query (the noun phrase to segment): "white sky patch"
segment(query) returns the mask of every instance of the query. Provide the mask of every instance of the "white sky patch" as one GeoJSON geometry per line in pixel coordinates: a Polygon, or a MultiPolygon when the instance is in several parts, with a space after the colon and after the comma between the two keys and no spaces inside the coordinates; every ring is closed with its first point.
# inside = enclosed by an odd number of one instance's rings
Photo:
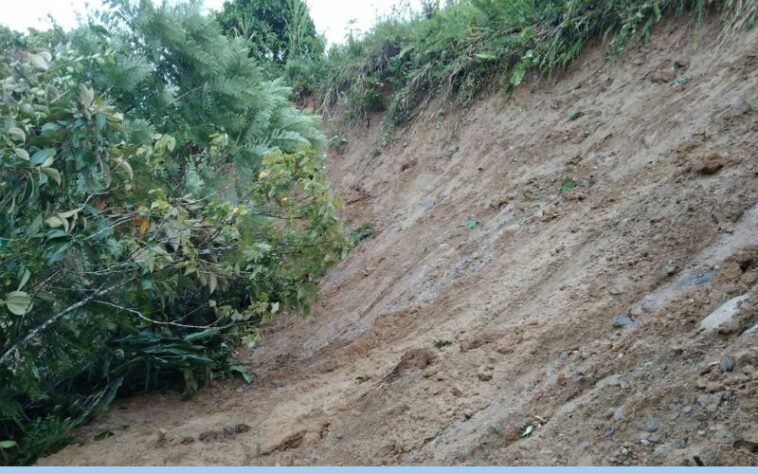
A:
{"type": "MultiPolygon", "coordinates": [[[[324,34],[330,44],[342,43],[351,29],[355,32],[365,32],[376,22],[377,18],[388,15],[395,8],[418,8],[421,0],[306,0],[310,7],[312,16],[319,32],[324,34]]],[[[45,29],[50,23],[47,17],[51,17],[59,24],[67,29],[76,26],[78,16],[82,16],[87,9],[96,9],[102,6],[101,0],[0,0],[0,5],[5,6],[0,23],[19,31],[24,31],[28,28],[45,29]]],[[[208,9],[219,9],[225,0],[205,0],[204,3],[208,9]]]]}

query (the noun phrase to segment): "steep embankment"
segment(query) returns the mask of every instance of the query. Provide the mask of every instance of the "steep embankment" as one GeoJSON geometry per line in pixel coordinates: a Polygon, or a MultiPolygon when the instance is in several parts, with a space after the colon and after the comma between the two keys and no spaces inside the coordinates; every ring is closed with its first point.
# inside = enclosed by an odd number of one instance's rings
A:
{"type": "Polygon", "coordinates": [[[347,218],[355,225],[370,221],[379,229],[323,280],[324,299],[309,320],[290,314],[276,321],[259,348],[239,356],[256,371],[257,383],[224,382],[183,403],[173,394],[132,397],[117,403],[109,415],[82,430],[83,445],[68,447],[42,463],[127,464],[380,464],[395,463],[472,464],[758,464],[758,336],[756,308],[758,293],[758,31],[722,43],[710,26],[697,31],[678,22],[660,25],[651,43],[616,64],[605,61],[600,47],[590,48],[566,75],[553,83],[523,87],[511,98],[490,97],[459,113],[444,115],[432,107],[388,147],[374,156],[379,126],[354,133],[344,155],[331,158],[330,173],[335,189],[345,195],[347,218]],[[728,300],[744,295],[732,319],[718,330],[703,330],[700,322],[728,300]]]}

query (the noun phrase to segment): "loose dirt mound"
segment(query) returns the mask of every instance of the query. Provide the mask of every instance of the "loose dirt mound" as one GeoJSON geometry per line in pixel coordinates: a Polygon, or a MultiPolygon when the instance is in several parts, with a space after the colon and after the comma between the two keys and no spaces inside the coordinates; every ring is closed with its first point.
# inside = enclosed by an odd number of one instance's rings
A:
{"type": "Polygon", "coordinates": [[[523,87],[511,98],[489,97],[464,112],[447,115],[433,107],[411,127],[398,133],[394,144],[374,154],[381,130],[376,125],[352,135],[345,154],[331,159],[330,175],[336,191],[344,194],[350,223],[374,222],[378,230],[323,280],[324,297],[311,319],[287,315],[275,322],[260,347],[239,357],[256,371],[256,383],[226,382],[205,390],[187,403],[172,394],[134,397],[118,402],[110,414],[80,431],[82,442],[42,461],[46,464],[709,464],[758,464],[758,310],[758,39],[756,30],[720,44],[715,26],[695,31],[679,23],[662,24],[650,44],[615,64],[605,62],[601,47],[590,48],[567,75],[551,84],[523,87]]]}

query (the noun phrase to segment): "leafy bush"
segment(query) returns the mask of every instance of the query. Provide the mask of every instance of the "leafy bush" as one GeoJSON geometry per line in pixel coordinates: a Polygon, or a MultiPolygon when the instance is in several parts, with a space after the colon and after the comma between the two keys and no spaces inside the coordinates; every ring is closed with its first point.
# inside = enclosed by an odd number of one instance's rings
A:
{"type": "Polygon", "coordinates": [[[289,89],[277,81],[267,81],[243,40],[224,37],[214,21],[202,15],[197,4],[156,7],[147,0],[137,3],[119,0],[86,26],[67,35],[59,31],[22,35],[0,31],[0,270],[0,454],[5,463],[25,464],[60,447],[70,439],[71,429],[106,407],[117,394],[167,387],[183,388],[189,394],[210,378],[246,373],[240,366],[229,366],[230,348],[242,341],[256,342],[256,328],[287,306],[306,312],[316,292],[316,279],[350,248],[324,177],[322,152],[325,142],[315,117],[298,111],[289,100],[289,89]]]}

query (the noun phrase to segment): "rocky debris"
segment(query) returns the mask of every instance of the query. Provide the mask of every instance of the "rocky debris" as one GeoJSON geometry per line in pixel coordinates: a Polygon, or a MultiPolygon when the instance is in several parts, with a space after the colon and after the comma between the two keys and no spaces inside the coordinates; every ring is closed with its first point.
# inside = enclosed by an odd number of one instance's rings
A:
{"type": "Polygon", "coordinates": [[[712,330],[717,329],[721,326],[731,321],[739,313],[741,306],[749,300],[749,295],[741,295],[743,296],[736,297],[726,302],[715,311],[702,320],[700,324],[700,327],[707,330],[712,330]]]}
{"type": "Polygon", "coordinates": [[[697,397],[698,404],[705,408],[708,413],[713,413],[718,410],[722,397],[720,394],[702,394],[697,397]]]}
{"type": "Polygon", "coordinates": [[[277,452],[290,450],[299,448],[302,444],[306,434],[307,434],[307,430],[303,430],[287,435],[283,438],[280,438],[276,441],[263,447],[260,453],[261,456],[266,456],[277,452]]]}
{"type": "Polygon", "coordinates": [[[638,429],[649,432],[649,433],[653,433],[659,430],[662,426],[661,421],[656,418],[652,417],[644,421],[636,420],[634,424],[638,429]]]}
{"type": "Polygon", "coordinates": [[[672,69],[665,69],[656,72],[652,74],[651,79],[652,83],[659,83],[657,84],[667,83],[673,81],[676,77],[676,72],[672,69]]]}
{"type": "Polygon", "coordinates": [[[711,175],[715,174],[723,168],[726,164],[726,163],[723,157],[717,153],[711,153],[698,159],[694,165],[693,170],[697,173],[703,175],[711,175]]]}
{"type": "Polygon", "coordinates": [[[634,320],[627,314],[621,314],[614,317],[613,322],[613,326],[617,328],[622,328],[630,326],[634,324],[634,320]]]}
{"type": "Polygon", "coordinates": [[[494,367],[487,365],[483,365],[478,368],[476,373],[479,380],[484,381],[491,381],[493,378],[494,367]]]}
{"type": "Polygon", "coordinates": [[[614,421],[620,421],[624,419],[624,415],[625,415],[623,407],[620,406],[615,409],[613,413],[613,417],[614,421]]]}
{"type": "Polygon", "coordinates": [[[479,348],[483,346],[491,343],[497,340],[497,335],[492,333],[484,333],[486,334],[481,334],[460,344],[460,352],[467,352],[479,348]]]}
{"type": "Polygon", "coordinates": [[[204,442],[223,441],[231,439],[242,433],[250,431],[251,427],[246,424],[236,424],[238,425],[224,427],[222,430],[209,430],[202,433],[198,436],[198,440],[204,442]]]}
{"type": "Polygon", "coordinates": [[[673,275],[677,272],[678,268],[676,265],[670,264],[666,265],[663,269],[663,273],[667,276],[671,276],[673,275]]]}
{"type": "Polygon", "coordinates": [[[719,364],[722,371],[723,372],[730,372],[733,370],[734,364],[733,360],[727,357],[727,358],[722,359],[719,364]]]}
{"type": "Polygon", "coordinates": [[[736,448],[745,450],[753,454],[758,454],[758,425],[754,423],[750,423],[744,428],[735,441],[733,445],[736,448]]]}
{"type": "Polygon", "coordinates": [[[462,397],[464,394],[460,387],[459,387],[456,385],[455,385],[451,388],[451,392],[454,396],[458,397],[462,397]]]}
{"type": "Polygon", "coordinates": [[[466,420],[470,419],[474,416],[474,412],[472,409],[468,408],[467,408],[463,410],[463,414],[466,420]]]}
{"type": "Polygon", "coordinates": [[[390,373],[381,380],[386,383],[392,382],[398,379],[407,371],[411,369],[425,369],[431,365],[436,361],[436,356],[432,350],[427,348],[420,349],[412,349],[405,352],[400,361],[390,373]]]}

